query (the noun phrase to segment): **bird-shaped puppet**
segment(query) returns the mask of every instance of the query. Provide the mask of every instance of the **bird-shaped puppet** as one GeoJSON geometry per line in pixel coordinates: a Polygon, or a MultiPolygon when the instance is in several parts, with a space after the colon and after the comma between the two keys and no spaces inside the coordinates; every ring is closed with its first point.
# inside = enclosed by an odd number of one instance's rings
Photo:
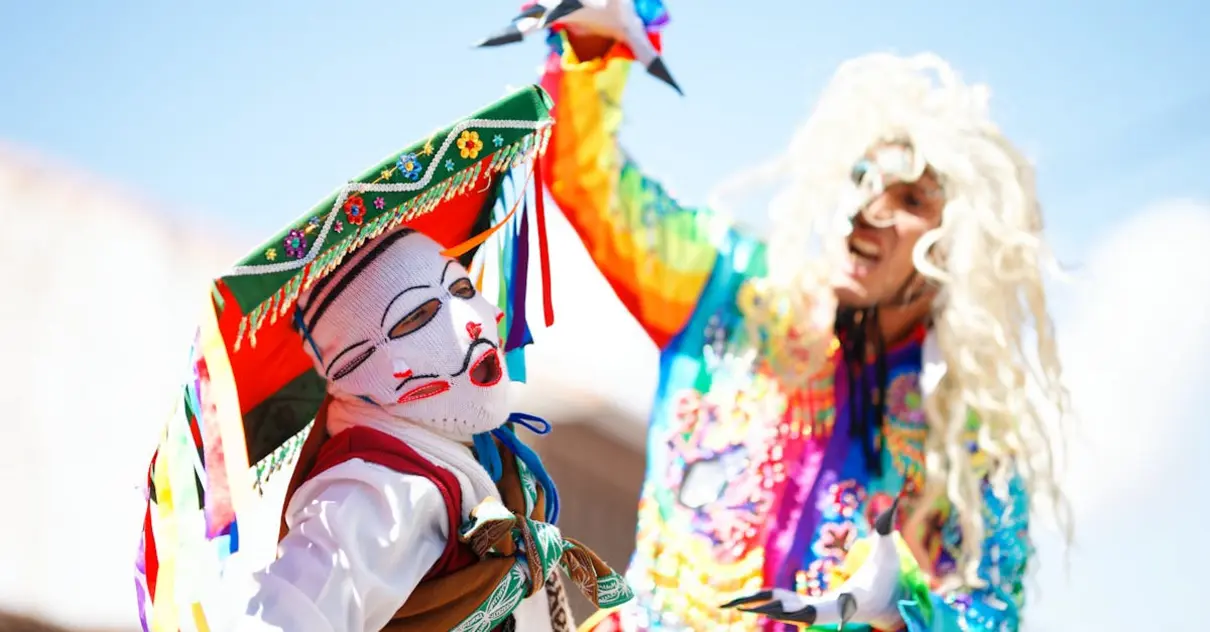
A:
{"type": "Polygon", "coordinates": [[[722,608],[735,608],[763,615],[776,620],[811,626],[835,625],[838,632],[843,631],[848,623],[868,624],[878,629],[898,629],[902,624],[898,604],[901,599],[910,598],[916,583],[925,581],[894,526],[898,500],[875,520],[872,534],[854,547],[848,556],[861,558],[855,571],[837,587],[820,596],[808,596],[786,589],[769,589],[725,603],[722,608]]]}
{"type": "Polygon", "coordinates": [[[546,29],[567,29],[574,34],[588,34],[610,38],[625,46],[633,57],[646,68],[647,72],[683,94],[661,57],[659,30],[669,21],[661,0],[539,0],[525,6],[508,26],[478,43],[478,47],[493,47],[519,42],[532,33],[546,29]]]}

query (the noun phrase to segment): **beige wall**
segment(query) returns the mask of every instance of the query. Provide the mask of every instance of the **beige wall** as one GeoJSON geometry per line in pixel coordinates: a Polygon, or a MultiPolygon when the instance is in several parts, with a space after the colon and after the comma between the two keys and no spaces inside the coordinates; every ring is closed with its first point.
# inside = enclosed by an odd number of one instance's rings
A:
{"type": "Polygon", "coordinates": [[[199,223],[174,220],[161,207],[99,179],[0,143],[0,411],[0,435],[5,445],[0,465],[5,491],[0,511],[0,608],[43,614],[63,624],[137,627],[132,571],[142,504],[140,488],[149,457],[183,375],[194,321],[207,296],[205,280],[231,262],[237,250],[230,235],[212,233],[199,223]]]}
{"type": "MultiPolygon", "coordinates": [[[[583,542],[591,548],[616,570],[624,572],[634,548],[637,503],[645,465],[644,455],[629,444],[600,431],[598,425],[622,422],[617,412],[603,408],[589,413],[589,417],[565,418],[567,424],[558,426],[553,432],[533,443],[560,492],[561,512],[559,527],[564,534],[583,542]]],[[[568,586],[576,621],[583,621],[595,609],[577,590],[568,586]]]]}

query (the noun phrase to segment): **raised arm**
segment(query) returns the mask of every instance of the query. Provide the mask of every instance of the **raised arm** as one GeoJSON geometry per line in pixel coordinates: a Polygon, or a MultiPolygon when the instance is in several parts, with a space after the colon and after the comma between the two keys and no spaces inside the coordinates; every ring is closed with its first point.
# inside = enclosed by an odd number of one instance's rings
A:
{"type": "Polygon", "coordinates": [[[619,53],[620,46],[609,42],[587,55],[581,39],[573,48],[564,32],[550,36],[551,49],[542,83],[555,101],[553,134],[542,165],[546,187],[583,242],[594,262],[628,309],[661,348],[684,327],[696,305],[718,257],[718,249],[730,227],[708,210],[682,207],[658,182],[644,174],[616,142],[622,116],[621,102],[632,61],[619,53]],[[577,50],[589,60],[578,59],[577,50]]]}

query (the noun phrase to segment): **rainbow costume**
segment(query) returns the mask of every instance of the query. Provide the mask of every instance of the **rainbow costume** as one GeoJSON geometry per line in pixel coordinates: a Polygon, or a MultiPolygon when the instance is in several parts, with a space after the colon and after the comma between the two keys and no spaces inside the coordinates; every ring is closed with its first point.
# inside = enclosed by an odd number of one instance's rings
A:
{"type": "MultiPolygon", "coordinates": [[[[842,332],[831,339],[826,366],[801,387],[789,388],[768,368],[768,354],[789,351],[753,343],[752,317],[761,299],[760,286],[767,273],[766,246],[709,209],[682,207],[617,144],[623,92],[635,56],[621,43],[603,58],[580,63],[561,32],[553,31],[542,84],[555,100],[553,133],[542,166],[548,190],[574,227],[604,277],[660,350],[661,371],[647,442],[648,466],[639,504],[637,547],[626,575],[638,598],[585,624],[594,630],[789,630],[794,626],[720,606],[728,600],[773,586],[815,596],[844,581],[875,516],[899,499],[911,506],[923,481],[924,442],[928,430],[922,403],[930,381],[928,367],[937,368],[925,328],[884,352],[879,363],[845,361],[852,341],[842,332]]],[[[899,521],[905,562],[898,611],[907,630],[1017,629],[1023,594],[1023,578],[1029,553],[1027,496],[1021,479],[1012,479],[1006,489],[984,482],[984,551],[978,573],[985,585],[947,589],[933,579],[951,575],[963,537],[944,497],[923,521],[899,521]]],[[[658,2],[637,3],[654,45],[668,16],[658,2]]],[[[973,421],[966,438],[979,461],[973,421]]]]}

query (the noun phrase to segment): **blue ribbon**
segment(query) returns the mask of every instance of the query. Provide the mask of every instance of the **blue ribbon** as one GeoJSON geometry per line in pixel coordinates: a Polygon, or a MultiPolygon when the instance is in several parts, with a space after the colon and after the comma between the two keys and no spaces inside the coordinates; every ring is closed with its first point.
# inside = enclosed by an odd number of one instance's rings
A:
{"type": "Polygon", "coordinates": [[[473,446],[478,460],[494,481],[498,482],[502,474],[502,466],[499,454],[491,434],[487,432],[475,434],[473,437],[473,446]]]}
{"type": "MultiPolygon", "coordinates": [[[[506,424],[487,433],[474,434],[473,443],[478,460],[494,481],[498,482],[502,474],[502,464],[495,440],[499,441],[522,461],[534,476],[544,491],[546,522],[556,525],[560,511],[560,503],[557,489],[537,453],[519,439],[509,426],[506,424]]],[[[515,412],[509,415],[508,422],[517,424],[540,436],[550,432],[551,424],[542,418],[525,413],[515,412]]]]}

